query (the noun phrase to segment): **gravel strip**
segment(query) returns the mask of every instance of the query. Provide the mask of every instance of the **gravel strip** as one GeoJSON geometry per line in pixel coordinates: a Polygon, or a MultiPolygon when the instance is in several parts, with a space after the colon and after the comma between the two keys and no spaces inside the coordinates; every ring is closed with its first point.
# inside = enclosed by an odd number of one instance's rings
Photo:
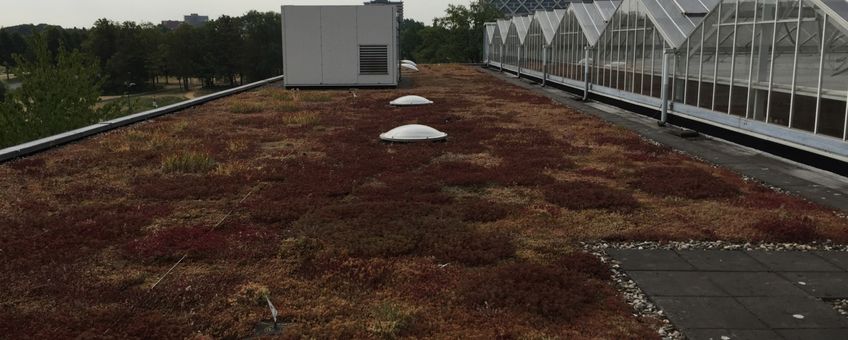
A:
{"type": "Polygon", "coordinates": [[[848,318],[848,299],[839,299],[835,300],[832,300],[831,302],[835,310],[841,315],[847,318],[848,318]]]}
{"type": "MultiPolygon", "coordinates": [[[[665,315],[647,296],[621,268],[620,263],[606,254],[607,249],[656,249],[679,250],[755,250],[778,251],[848,251],[848,245],[829,242],[817,242],[805,244],[795,243],[736,243],[724,241],[684,241],[662,242],[639,241],[629,242],[582,242],[581,244],[586,251],[598,257],[610,266],[616,287],[635,310],[635,315],[641,317],[652,317],[661,321],[663,325],[657,332],[663,339],[672,340],[682,340],[686,337],[675,327],[665,315]]],[[[832,301],[835,309],[842,315],[848,317],[848,299],[832,301]]]]}

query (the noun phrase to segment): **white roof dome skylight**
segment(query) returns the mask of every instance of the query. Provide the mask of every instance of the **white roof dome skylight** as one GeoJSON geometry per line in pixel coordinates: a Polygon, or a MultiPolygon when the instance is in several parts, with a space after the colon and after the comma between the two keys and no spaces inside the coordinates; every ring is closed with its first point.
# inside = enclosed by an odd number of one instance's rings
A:
{"type": "Polygon", "coordinates": [[[401,63],[404,64],[409,64],[417,67],[417,63],[413,62],[415,61],[407,60],[401,60],[401,63]]]}
{"type": "Polygon", "coordinates": [[[426,105],[433,104],[433,102],[423,97],[414,95],[407,95],[409,96],[404,96],[396,99],[390,102],[390,105],[397,106],[413,106],[426,105]]]}
{"type": "Polygon", "coordinates": [[[398,127],[380,135],[380,139],[384,141],[395,142],[409,142],[432,141],[439,141],[447,138],[447,134],[428,126],[416,124],[411,124],[398,127]]]}
{"type": "Polygon", "coordinates": [[[408,64],[403,63],[402,65],[401,63],[401,67],[404,68],[417,72],[420,70],[414,65],[408,64]]]}

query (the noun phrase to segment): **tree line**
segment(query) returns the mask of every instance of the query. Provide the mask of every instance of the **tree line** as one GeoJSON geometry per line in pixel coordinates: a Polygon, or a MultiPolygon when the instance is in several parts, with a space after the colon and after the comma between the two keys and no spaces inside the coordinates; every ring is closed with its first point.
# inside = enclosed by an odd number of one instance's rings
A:
{"type": "Polygon", "coordinates": [[[121,94],[129,90],[133,92],[149,90],[159,86],[161,80],[176,77],[184,88],[189,87],[191,78],[200,79],[207,86],[232,86],[281,74],[282,68],[280,18],[278,13],[252,11],[240,17],[222,16],[199,27],[185,24],[174,30],[148,23],[125,22],[121,23],[100,19],[89,29],[66,29],[56,26],[37,27],[33,29],[15,30],[3,29],[0,33],[0,62],[8,72],[14,72],[20,60],[35,60],[36,49],[34,39],[42,39],[55,62],[60,48],[68,52],[78,51],[89,57],[98,66],[98,73],[103,80],[101,86],[104,94],[121,94]]]}

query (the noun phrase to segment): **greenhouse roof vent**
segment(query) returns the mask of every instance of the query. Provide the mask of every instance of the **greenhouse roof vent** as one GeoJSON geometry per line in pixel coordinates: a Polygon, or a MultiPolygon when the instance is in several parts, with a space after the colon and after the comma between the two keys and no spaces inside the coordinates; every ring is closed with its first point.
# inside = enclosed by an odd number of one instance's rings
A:
{"type": "Polygon", "coordinates": [[[433,104],[434,102],[426,98],[420,96],[412,95],[407,95],[409,96],[404,96],[396,99],[390,102],[390,105],[397,106],[416,106],[433,104]]]}
{"type": "Polygon", "coordinates": [[[391,142],[411,142],[434,141],[439,141],[447,139],[447,134],[428,126],[416,124],[411,124],[398,127],[391,130],[380,135],[380,140],[391,142]]]}

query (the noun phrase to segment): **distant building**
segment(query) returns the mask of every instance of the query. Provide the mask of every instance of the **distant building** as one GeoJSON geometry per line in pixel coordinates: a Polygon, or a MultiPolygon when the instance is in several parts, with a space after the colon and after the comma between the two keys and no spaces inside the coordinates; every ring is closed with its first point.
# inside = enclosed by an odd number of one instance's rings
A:
{"type": "Polygon", "coordinates": [[[363,3],[366,5],[393,5],[397,6],[398,20],[399,22],[403,22],[404,18],[404,12],[403,7],[404,9],[403,1],[376,0],[371,1],[363,3]]]}
{"type": "Polygon", "coordinates": [[[183,21],[167,20],[161,22],[161,25],[166,28],[170,30],[175,30],[180,27],[179,26],[183,24],[183,21]]]}
{"type": "Polygon", "coordinates": [[[162,21],[161,24],[162,26],[171,30],[174,30],[178,28],[183,24],[188,24],[195,27],[199,27],[205,25],[209,20],[209,16],[201,16],[196,13],[192,13],[191,15],[185,15],[183,21],[169,20],[162,21]]]}
{"type": "Polygon", "coordinates": [[[197,27],[202,26],[209,21],[209,17],[207,16],[201,16],[196,13],[192,13],[191,15],[184,16],[184,22],[190,25],[197,27]]]}
{"type": "Polygon", "coordinates": [[[507,17],[521,16],[535,13],[536,10],[542,10],[565,9],[572,0],[490,0],[490,3],[507,17]]]}

